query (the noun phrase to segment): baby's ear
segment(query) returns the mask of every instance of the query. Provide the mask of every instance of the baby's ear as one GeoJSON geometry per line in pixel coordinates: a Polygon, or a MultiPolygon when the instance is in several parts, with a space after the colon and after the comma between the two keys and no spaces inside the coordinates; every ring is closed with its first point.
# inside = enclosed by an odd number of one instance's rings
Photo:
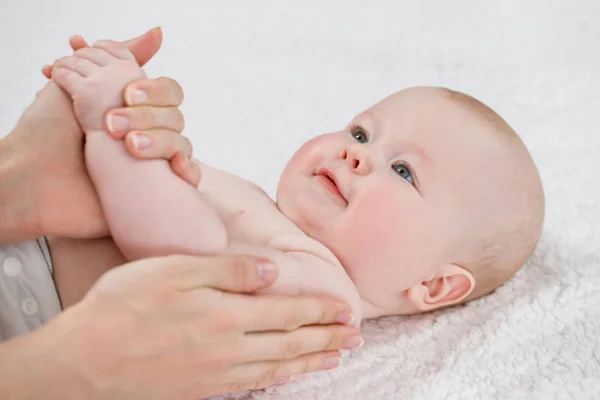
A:
{"type": "Polygon", "coordinates": [[[434,278],[427,281],[420,282],[407,290],[407,297],[417,310],[424,312],[445,306],[456,304],[463,300],[471,293],[475,286],[475,280],[471,273],[465,269],[454,264],[449,264],[440,269],[434,278]]]}

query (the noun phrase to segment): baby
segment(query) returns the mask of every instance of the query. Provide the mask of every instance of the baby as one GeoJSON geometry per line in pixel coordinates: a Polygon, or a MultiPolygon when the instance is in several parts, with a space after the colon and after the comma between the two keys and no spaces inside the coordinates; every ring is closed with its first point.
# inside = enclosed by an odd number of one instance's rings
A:
{"type": "Polygon", "coordinates": [[[342,297],[353,307],[355,323],[376,316],[419,313],[462,303],[490,293],[509,279],[523,265],[540,239],[544,210],[544,196],[538,172],[525,146],[506,122],[492,110],[472,97],[444,88],[424,87],[407,89],[391,95],[355,117],[345,129],[313,138],[302,146],[287,164],[279,183],[276,203],[254,184],[201,163],[202,180],[197,190],[174,175],[164,161],[135,160],[125,152],[123,142],[111,138],[105,131],[103,117],[108,109],[122,106],[121,93],[126,85],[145,76],[132,55],[123,45],[101,42],[56,62],[51,78],[72,97],[76,116],[86,136],[85,158],[115,242],[128,260],[175,253],[243,253],[266,257],[280,266],[279,280],[268,291],[286,294],[321,293],[342,297]],[[157,209],[168,210],[160,215],[152,212],[157,209]]]}

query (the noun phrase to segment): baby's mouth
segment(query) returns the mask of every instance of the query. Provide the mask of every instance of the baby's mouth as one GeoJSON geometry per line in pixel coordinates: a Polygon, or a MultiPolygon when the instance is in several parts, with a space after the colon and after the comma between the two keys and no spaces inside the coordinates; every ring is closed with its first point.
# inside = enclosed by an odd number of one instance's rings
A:
{"type": "Polygon", "coordinates": [[[315,174],[320,183],[332,194],[337,198],[344,202],[347,206],[348,202],[341,192],[340,189],[339,184],[335,175],[332,171],[326,168],[319,168],[315,174]]]}

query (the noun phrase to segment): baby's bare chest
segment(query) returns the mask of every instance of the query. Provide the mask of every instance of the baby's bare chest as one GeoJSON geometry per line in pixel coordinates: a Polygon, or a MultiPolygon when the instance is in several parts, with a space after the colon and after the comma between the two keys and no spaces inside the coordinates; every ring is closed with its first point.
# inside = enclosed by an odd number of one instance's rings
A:
{"type": "Polygon", "coordinates": [[[268,258],[279,266],[279,275],[276,283],[267,289],[267,293],[290,294],[327,294],[345,299],[353,308],[359,321],[362,314],[360,297],[352,281],[332,252],[324,245],[303,233],[293,222],[280,212],[275,202],[258,186],[248,181],[222,171],[207,167],[202,169],[202,180],[198,189],[205,199],[218,213],[227,230],[229,243],[225,253],[232,254],[245,254],[268,258]]]}

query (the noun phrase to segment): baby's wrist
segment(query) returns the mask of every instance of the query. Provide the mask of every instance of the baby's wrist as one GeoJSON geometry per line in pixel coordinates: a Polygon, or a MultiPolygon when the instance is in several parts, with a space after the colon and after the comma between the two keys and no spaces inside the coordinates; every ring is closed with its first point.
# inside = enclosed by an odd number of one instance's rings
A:
{"type": "Polygon", "coordinates": [[[108,135],[110,136],[108,132],[102,128],[98,129],[84,130],[84,133],[86,137],[92,135],[108,135]]]}

